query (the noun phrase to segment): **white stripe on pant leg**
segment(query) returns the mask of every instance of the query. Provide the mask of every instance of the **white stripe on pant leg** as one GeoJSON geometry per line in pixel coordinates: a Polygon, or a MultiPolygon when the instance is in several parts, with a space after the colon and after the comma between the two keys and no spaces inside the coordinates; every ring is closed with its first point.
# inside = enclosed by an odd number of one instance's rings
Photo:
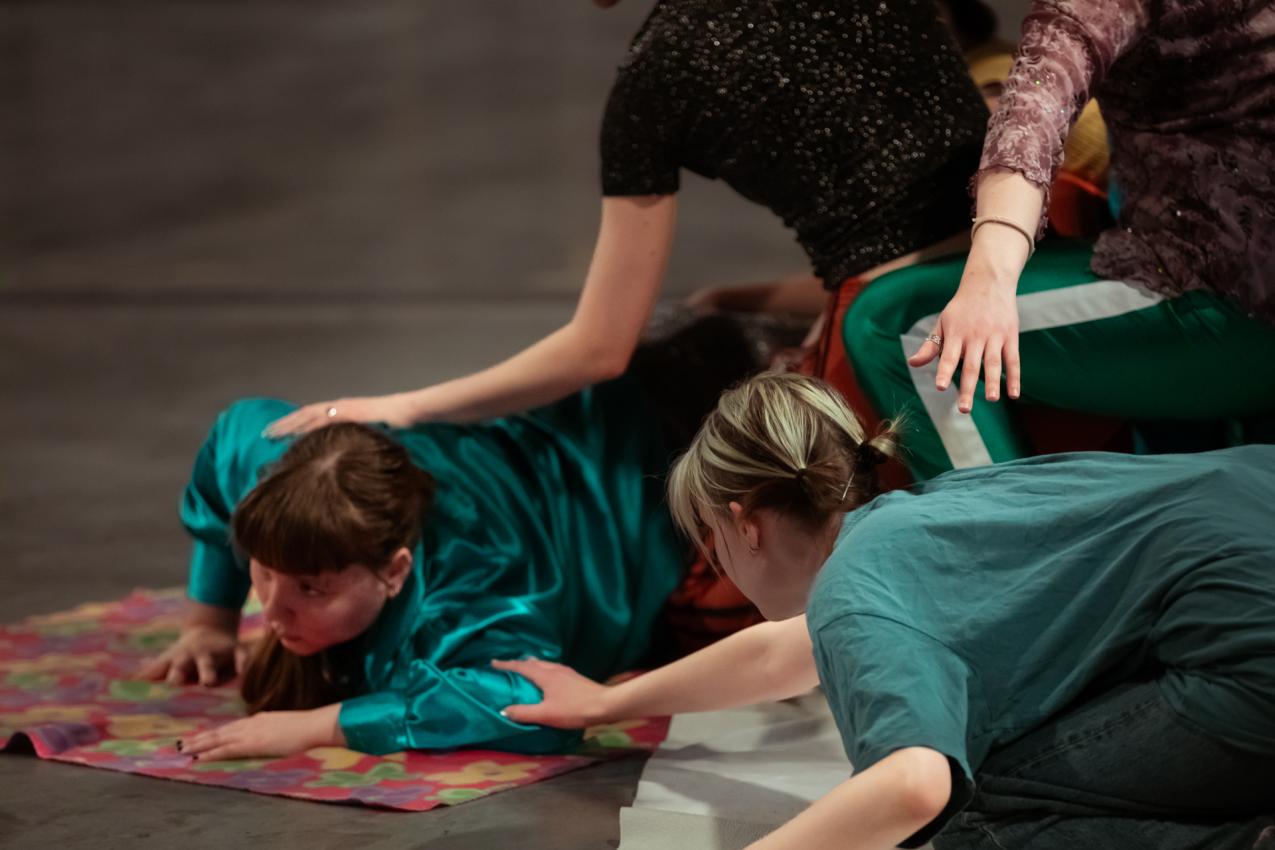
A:
{"type": "MultiPolygon", "coordinates": [[[[991,464],[990,455],[972,417],[959,411],[957,405],[957,395],[954,389],[944,392],[937,390],[935,383],[939,360],[936,358],[921,368],[909,368],[915,390],[939,436],[953,467],[958,469],[991,464]]],[[[905,360],[918,350],[937,321],[938,314],[921,319],[908,333],[901,336],[902,349],[905,360]],[[918,327],[924,327],[925,331],[918,331],[918,327]]],[[[906,439],[903,444],[906,451],[906,439]]]]}
{"type": "Polygon", "coordinates": [[[1138,284],[1111,280],[1102,280],[1079,285],[1027,294],[1017,297],[1021,333],[1111,318],[1151,307],[1163,301],[1165,296],[1141,288],[1138,284]]]}
{"type": "MultiPolygon", "coordinates": [[[[1017,296],[1020,334],[1029,332],[1111,318],[1151,307],[1164,300],[1164,296],[1121,281],[1104,280],[1017,296]]],[[[935,386],[938,358],[923,368],[911,369],[914,386],[955,469],[991,464],[990,455],[971,415],[959,413],[957,406],[959,375],[954,376],[953,387],[946,393],[938,391],[935,386]]],[[[918,349],[937,323],[938,313],[917,321],[900,339],[905,359],[918,349]]]]}

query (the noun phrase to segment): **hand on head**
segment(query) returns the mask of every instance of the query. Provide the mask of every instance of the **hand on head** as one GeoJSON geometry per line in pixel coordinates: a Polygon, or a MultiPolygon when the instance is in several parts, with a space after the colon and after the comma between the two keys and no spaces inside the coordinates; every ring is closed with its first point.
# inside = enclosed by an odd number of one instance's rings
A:
{"type": "Polygon", "coordinates": [[[384,423],[393,427],[407,427],[417,422],[417,413],[407,394],[399,394],[371,397],[343,398],[308,404],[270,424],[262,435],[269,438],[279,438],[294,434],[302,434],[338,422],[384,423]]]}

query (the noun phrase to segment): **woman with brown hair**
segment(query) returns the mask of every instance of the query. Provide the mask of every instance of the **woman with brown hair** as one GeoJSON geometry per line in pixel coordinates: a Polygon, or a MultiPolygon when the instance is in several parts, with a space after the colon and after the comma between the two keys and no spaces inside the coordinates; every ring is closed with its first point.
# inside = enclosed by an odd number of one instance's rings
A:
{"type": "Polygon", "coordinates": [[[355,423],[336,423],[291,442],[265,438],[263,428],[295,407],[262,398],[237,402],[219,417],[196,460],[180,515],[194,542],[189,585],[190,612],[179,640],[142,672],[152,678],[212,685],[242,667],[242,690],[252,716],[184,740],[181,749],[201,759],[283,755],[322,745],[342,745],[370,753],[477,745],[523,752],[561,750],[577,735],[518,723],[499,713],[504,704],[537,700],[540,694],[524,677],[490,668],[491,659],[529,654],[561,660],[602,678],[631,668],[649,655],[661,608],[683,574],[689,550],[675,535],[659,484],[673,452],[686,443],[722,388],[744,376],[761,357],[735,329],[709,318],[640,349],[633,373],[530,413],[471,426],[431,425],[385,430],[355,423]],[[268,636],[250,659],[237,645],[240,610],[252,586],[262,605],[268,636]],[[702,348],[714,354],[693,376],[670,383],[668,363],[704,360],[702,348]]]}

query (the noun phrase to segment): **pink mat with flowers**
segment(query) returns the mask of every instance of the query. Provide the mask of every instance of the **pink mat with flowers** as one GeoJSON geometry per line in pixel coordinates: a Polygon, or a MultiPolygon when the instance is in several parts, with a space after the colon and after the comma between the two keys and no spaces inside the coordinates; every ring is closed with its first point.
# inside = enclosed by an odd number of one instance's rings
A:
{"type": "MultiPolygon", "coordinates": [[[[14,626],[0,627],[0,751],[33,752],[42,758],[143,775],[315,801],[360,804],[414,812],[460,803],[562,774],[603,760],[654,749],[667,735],[668,718],[635,721],[590,729],[580,750],[565,755],[531,756],[483,750],[461,750],[439,753],[409,752],[377,757],[331,746],[284,758],[199,763],[173,749],[176,738],[244,715],[243,706],[233,688],[178,687],[131,679],[140,662],[170,643],[178,633],[183,599],[181,591],[137,591],[119,602],[88,604],[64,613],[31,618],[14,626]]],[[[258,627],[259,615],[248,614],[244,629],[258,627]]]]}

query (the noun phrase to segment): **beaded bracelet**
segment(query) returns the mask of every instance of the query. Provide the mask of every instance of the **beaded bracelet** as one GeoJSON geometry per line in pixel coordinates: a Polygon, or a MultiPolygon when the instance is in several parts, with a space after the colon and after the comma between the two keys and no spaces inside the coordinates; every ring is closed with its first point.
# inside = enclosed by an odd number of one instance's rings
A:
{"type": "Polygon", "coordinates": [[[971,242],[981,226],[988,223],[995,223],[1009,227],[1018,232],[1027,240],[1029,247],[1028,260],[1035,254],[1035,239],[1024,227],[1011,220],[996,216],[981,216],[973,219],[971,231],[971,242]]]}

